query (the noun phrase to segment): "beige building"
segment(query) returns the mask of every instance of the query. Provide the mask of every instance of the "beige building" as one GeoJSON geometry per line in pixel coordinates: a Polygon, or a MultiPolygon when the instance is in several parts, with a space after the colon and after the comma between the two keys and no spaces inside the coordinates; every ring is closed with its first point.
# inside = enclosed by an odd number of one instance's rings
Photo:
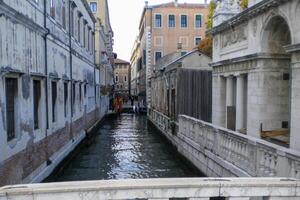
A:
{"type": "Polygon", "coordinates": [[[90,8],[96,20],[95,27],[95,61],[96,65],[100,73],[96,75],[100,83],[97,87],[97,91],[102,94],[100,96],[101,99],[99,107],[101,108],[101,114],[104,115],[107,111],[111,94],[110,92],[113,85],[114,84],[113,79],[113,64],[114,59],[113,46],[113,31],[110,22],[109,12],[108,5],[108,0],[88,0],[90,8]]]}
{"type": "MultiPolygon", "coordinates": [[[[137,68],[137,77],[132,77],[132,80],[136,79],[140,81],[139,85],[146,85],[147,91],[147,98],[149,103],[151,94],[150,83],[152,74],[155,70],[154,66],[159,59],[164,56],[175,52],[180,48],[182,55],[194,49],[204,37],[206,29],[205,25],[207,18],[208,9],[206,4],[190,4],[186,3],[182,4],[175,1],[173,2],[151,6],[146,3],[141,18],[139,28],[139,35],[135,43],[138,44],[133,52],[139,56],[136,66],[131,66],[137,68]],[[135,52],[139,50],[139,54],[135,52]]],[[[146,93],[145,91],[140,91],[141,94],[146,93]]]]}
{"type": "Polygon", "coordinates": [[[129,95],[129,81],[130,63],[126,61],[119,59],[115,59],[114,64],[115,62],[114,71],[115,84],[115,88],[114,90],[116,94],[120,94],[128,97],[129,95]]]}

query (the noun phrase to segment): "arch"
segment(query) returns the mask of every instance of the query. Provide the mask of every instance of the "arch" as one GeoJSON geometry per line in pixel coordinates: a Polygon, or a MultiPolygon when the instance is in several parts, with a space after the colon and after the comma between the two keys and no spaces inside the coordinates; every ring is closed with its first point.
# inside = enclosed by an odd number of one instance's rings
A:
{"type": "Polygon", "coordinates": [[[291,30],[285,18],[280,15],[274,15],[269,18],[266,23],[263,29],[262,37],[261,42],[262,46],[262,50],[263,52],[272,53],[286,53],[284,46],[291,44],[292,42],[291,30]]]}

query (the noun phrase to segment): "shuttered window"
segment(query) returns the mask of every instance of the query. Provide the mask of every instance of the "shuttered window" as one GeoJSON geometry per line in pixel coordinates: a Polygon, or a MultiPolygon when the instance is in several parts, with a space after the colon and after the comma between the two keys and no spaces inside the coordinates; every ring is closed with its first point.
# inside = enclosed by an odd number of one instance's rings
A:
{"type": "Polygon", "coordinates": [[[6,85],[6,115],[7,135],[7,141],[10,141],[16,137],[16,111],[17,107],[16,106],[17,100],[18,86],[18,82],[17,78],[7,78],[5,79],[6,85]]]}
{"type": "Polygon", "coordinates": [[[52,121],[55,122],[57,121],[57,115],[56,111],[57,101],[57,82],[53,81],[52,82],[51,84],[52,88],[51,86],[52,90],[52,121]]]}
{"type": "Polygon", "coordinates": [[[40,119],[39,112],[40,105],[41,93],[41,82],[38,80],[33,80],[33,99],[34,115],[34,128],[35,130],[40,128],[39,125],[39,117],[40,119]]]}
{"type": "Polygon", "coordinates": [[[66,81],[64,84],[64,116],[67,117],[67,107],[68,93],[68,84],[66,81]]]}

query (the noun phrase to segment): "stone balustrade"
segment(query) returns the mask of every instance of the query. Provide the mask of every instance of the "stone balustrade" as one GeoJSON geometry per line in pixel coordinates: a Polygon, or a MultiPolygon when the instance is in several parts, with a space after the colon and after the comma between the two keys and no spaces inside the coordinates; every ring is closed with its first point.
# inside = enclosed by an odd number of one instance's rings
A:
{"type": "Polygon", "coordinates": [[[174,179],[146,179],[124,180],[93,181],[83,182],[75,182],[55,183],[7,186],[0,189],[0,200],[52,200],[56,199],[73,200],[126,200],[131,199],[166,200],[170,199],[191,200],[205,200],[216,199],[216,197],[222,197],[218,199],[235,200],[293,200],[300,199],[300,181],[295,179],[267,178],[220,178],[216,179],[212,178],[178,178],[174,179]]]}
{"type": "Polygon", "coordinates": [[[238,176],[267,177],[285,177],[300,178],[300,153],[291,149],[280,146],[261,139],[245,135],[199,120],[186,116],[179,116],[179,130],[178,137],[185,141],[188,140],[192,141],[191,145],[195,148],[205,153],[205,151],[218,157],[227,163],[232,164],[245,174],[235,174],[238,176]]]}
{"type": "Polygon", "coordinates": [[[300,152],[274,144],[264,140],[239,133],[193,118],[183,115],[179,116],[177,125],[179,130],[176,134],[172,134],[170,125],[171,119],[156,110],[150,110],[148,113],[148,118],[177,148],[179,152],[207,176],[216,177],[227,177],[231,176],[244,177],[283,177],[300,178],[300,152]]]}

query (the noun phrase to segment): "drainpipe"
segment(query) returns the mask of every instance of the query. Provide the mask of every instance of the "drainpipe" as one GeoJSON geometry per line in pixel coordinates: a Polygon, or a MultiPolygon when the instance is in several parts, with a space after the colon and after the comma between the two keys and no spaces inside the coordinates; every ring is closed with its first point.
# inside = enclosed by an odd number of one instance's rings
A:
{"type": "Polygon", "coordinates": [[[47,48],[47,38],[49,34],[50,30],[47,27],[47,0],[44,0],[44,27],[46,30],[47,31],[44,37],[44,42],[45,46],[44,50],[45,62],[45,97],[46,121],[46,128],[45,132],[46,148],[46,153],[47,165],[50,165],[51,163],[51,161],[49,159],[48,150],[47,152],[48,146],[48,142],[47,140],[48,134],[47,132],[49,128],[49,117],[48,100],[48,65],[47,48]]]}
{"type": "Polygon", "coordinates": [[[95,57],[96,53],[95,42],[96,41],[95,38],[95,31],[96,33],[95,26],[95,21],[93,24],[94,30],[93,39],[92,37],[93,41],[93,46],[94,52],[93,50],[94,58],[94,84],[95,100],[95,106],[97,110],[97,99],[96,88],[97,90],[96,83],[96,55],[95,57]]]}
{"type": "MultiPolygon", "coordinates": [[[[72,128],[73,108],[73,84],[72,67],[72,40],[71,25],[70,20],[71,22],[71,5],[73,1],[74,0],[69,0],[69,48],[70,64],[69,62],[70,68],[70,80],[71,78],[70,84],[71,82],[70,89],[71,89],[70,96],[70,107],[71,111],[70,124],[70,136],[72,140],[73,141],[74,141],[73,138],[72,128]]],[[[74,23],[73,25],[73,30],[74,28],[74,23]]]]}

